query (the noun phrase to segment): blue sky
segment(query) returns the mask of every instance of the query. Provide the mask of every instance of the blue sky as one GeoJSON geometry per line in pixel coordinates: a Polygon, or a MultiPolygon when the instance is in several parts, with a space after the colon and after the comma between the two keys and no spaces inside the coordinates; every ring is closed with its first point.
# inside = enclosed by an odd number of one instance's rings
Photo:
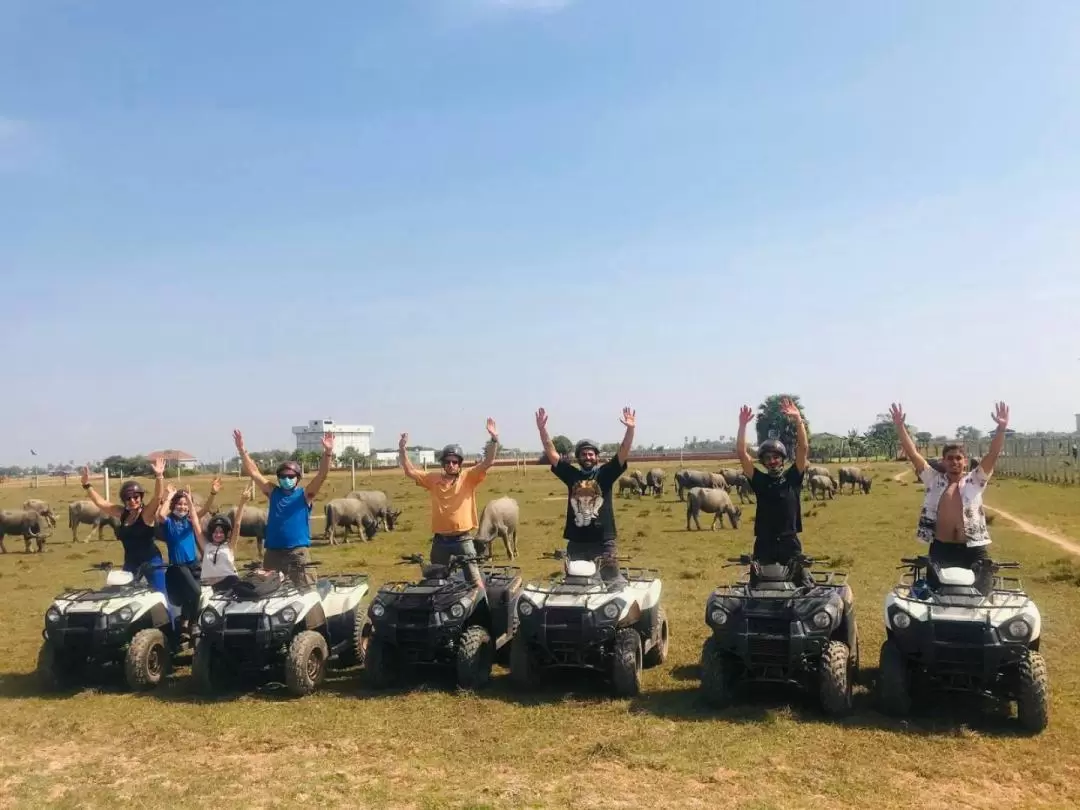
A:
{"type": "Polygon", "coordinates": [[[388,0],[308,5],[233,0],[227,4],[0,0],[0,259],[8,387],[0,406],[0,462],[85,459],[170,446],[212,458],[231,452],[230,429],[243,427],[251,449],[291,446],[289,427],[317,417],[375,425],[377,445],[392,445],[404,429],[419,443],[481,445],[485,416],[498,419],[505,445],[537,446],[533,410],[544,405],[556,432],[615,440],[621,405],[635,406],[643,444],[735,433],[738,407],[783,389],[801,394],[815,430],[863,428],[898,398],[917,427],[950,434],[962,422],[987,427],[994,399],[1010,402],[1016,429],[1072,429],[1080,403],[1080,275],[1075,270],[1080,212],[1080,5],[1071,2],[735,3],[626,0],[388,0]]]}

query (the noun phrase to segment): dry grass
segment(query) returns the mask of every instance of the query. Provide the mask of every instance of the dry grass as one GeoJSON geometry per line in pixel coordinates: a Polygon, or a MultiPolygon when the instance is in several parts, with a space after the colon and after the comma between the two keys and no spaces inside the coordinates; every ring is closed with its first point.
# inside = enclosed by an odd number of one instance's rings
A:
{"type": "MultiPolygon", "coordinates": [[[[686,533],[684,508],[670,494],[661,499],[616,499],[622,546],[638,563],[661,568],[673,633],[669,663],[646,673],[644,694],[633,700],[613,700],[592,679],[564,676],[537,695],[517,697],[498,668],[492,686],[479,695],[456,693],[444,679],[386,695],[364,690],[357,669],[335,674],[319,694],[303,700],[288,699],[273,687],[211,701],[195,698],[184,667],[156,694],[134,696],[111,684],[58,697],[40,696],[31,677],[45,609],[61,585],[94,581],[83,569],[94,560],[121,558],[116,542],[72,545],[63,521],[45,555],[23,555],[20,541],[0,562],[0,611],[7,654],[0,666],[0,806],[69,807],[284,807],[302,803],[326,806],[439,808],[444,807],[779,807],[890,808],[922,798],[965,807],[1064,807],[1080,805],[1080,601],[1057,548],[995,522],[996,553],[1023,562],[1025,581],[1041,606],[1053,694],[1051,727],[1037,739],[1017,735],[1012,723],[953,701],[942,701],[906,723],[879,716],[862,686],[855,715],[840,723],[826,721],[809,703],[786,691],[770,691],[729,712],[709,712],[697,702],[697,661],[704,636],[703,603],[715,583],[733,576],[722,559],[749,549],[754,506],[745,506],[743,528],[686,533]]],[[[896,576],[896,559],[918,549],[913,537],[921,488],[887,479],[901,467],[881,464],[872,495],[843,496],[809,510],[804,536],[809,551],[841,557],[855,590],[867,673],[872,678],[882,634],[880,602],[896,576]]],[[[364,569],[378,583],[408,571],[394,565],[398,554],[428,549],[428,514],[421,492],[396,473],[376,474],[370,484],[387,490],[405,510],[399,529],[370,543],[315,549],[327,570],[364,569]]],[[[562,487],[545,469],[532,468],[524,480],[512,471],[495,471],[483,490],[483,499],[509,493],[522,503],[521,564],[529,577],[553,571],[537,554],[561,545],[562,487]]],[[[1069,515],[1064,489],[996,481],[987,499],[1040,524],[1042,513],[1069,515]],[[1025,499],[1010,503],[1015,488],[1025,499]]],[[[32,494],[46,494],[55,504],[82,495],[74,483],[66,490],[0,490],[0,506],[13,506],[32,494]]],[[[349,476],[335,476],[321,501],[349,491],[349,476]]],[[[232,502],[241,485],[230,480],[223,501],[232,502]]]]}

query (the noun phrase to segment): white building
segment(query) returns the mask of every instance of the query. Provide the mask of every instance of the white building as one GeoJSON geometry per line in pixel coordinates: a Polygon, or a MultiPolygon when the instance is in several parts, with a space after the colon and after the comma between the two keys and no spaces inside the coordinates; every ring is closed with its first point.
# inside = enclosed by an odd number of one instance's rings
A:
{"type": "Polygon", "coordinates": [[[320,420],[310,420],[306,426],[295,426],[291,429],[296,438],[296,449],[303,452],[322,452],[322,438],[327,433],[334,433],[334,456],[340,456],[349,446],[365,457],[370,453],[372,437],[374,433],[374,426],[337,424],[331,419],[320,420]]]}
{"type": "MultiPolygon", "coordinates": [[[[418,451],[408,451],[408,457],[413,464],[418,466],[429,465],[435,465],[435,450],[420,450],[418,451]]],[[[398,453],[389,451],[375,453],[375,466],[386,467],[398,465],[398,453]]]]}

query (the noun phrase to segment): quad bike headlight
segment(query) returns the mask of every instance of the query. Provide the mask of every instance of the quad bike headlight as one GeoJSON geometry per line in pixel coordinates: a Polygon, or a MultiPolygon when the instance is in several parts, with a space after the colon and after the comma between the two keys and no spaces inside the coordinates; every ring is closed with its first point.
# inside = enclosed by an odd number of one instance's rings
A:
{"type": "Polygon", "coordinates": [[[832,616],[826,611],[822,610],[815,613],[812,618],[811,622],[816,629],[826,629],[832,624],[832,616]]]}
{"type": "Polygon", "coordinates": [[[208,607],[201,612],[199,619],[200,625],[204,628],[213,628],[219,621],[219,617],[216,611],[208,607]]]}
{"type": "Polygon", "coordinates": [[[46,621],[51,624],[59,622],[62,617],[62,613],[54,606],[51,606],[46,613],[46,621]]]}
{"type": "Polygon", "coordinates": [[[904,630],[911,626],[911,617],[906,612],[900,611],[895,611],[892,616],[892,623],[897,629],[904,630]]]}
{"type": "Polygon", "coordinates": [[[129,622],[133,617],[134,613],[131,607],[127,605],[122,607],[114,614],[116,621],[123,623],[129,622]]]}
{"type": "Polygon", "coordinates": [[[456,602],[449,609],[450,616],[454,619],[461,619],[465,614],[465,606],[460,602],[456,602]]]}
{"type": "Polygon", "coordinates": [[[282,623],[287,624],[291,624],[296,620],[297,612],[292,606],[288,606],[283,608],[278,615],[282,623]]]}
{"type": "Polygon", "coordinates": [[[1031,626],[1025,618],[1018,617],[1009,621],[1002,626],[1003,633],[1009,640],[1025,640],[1031,633],[1031,626]]]}
{"type": "Polygon", "coordinates": [[[377,601],[372,603],[370,610],[372,616],[379,618],[383,617],[386,611],[385,606],[380,602],[377,601]]]}
{"type": "Polygon", "coordinates": [[[602,609],[603,616],[610,620],[614,620],[620,614],[620,606],[615,602],[606,603],[602,609]]]}
{"type": "Polygon", "coordinates": [[[533,604],[529,601],[524,599],[520,599],[518,605],[518,611],[523,616],[530,616],[534,610],[533,604]]]}
{"type": "Polygon", "coordinates": [[[710,614],[710,619],[714,624],[722,626],[726,624],[728,620],[728,614],[723,610],[719,608],[714,608],[710,614]]]}

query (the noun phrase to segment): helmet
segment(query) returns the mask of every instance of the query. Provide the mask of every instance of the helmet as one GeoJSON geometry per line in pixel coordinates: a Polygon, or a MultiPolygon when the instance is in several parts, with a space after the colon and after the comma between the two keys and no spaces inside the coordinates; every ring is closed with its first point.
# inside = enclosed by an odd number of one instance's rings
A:
{"type": "Polygon", "coordinates": [[[140,484],[136,481],[131,480],[124,483],[121,487],[119,493],[121,501],[125,501],[131,496],[136,495],[145,496],[145,491],[140,484]]]}
{"type": "Polygon", "coordinates": [[[232,529],[232,522],[226,515],[215,515],[209,520],[206,531],[208,535],[212,535],[216,528],[222,528],[226,535],[230,534],[232,529]]]}
{"type": "Polygon", "coordinates": [[[463,450],[459,444],[448,444],[440,451],[437,457],[440,464],[444,463],[448,456],[456,456],[460,462],[463,462],[465,457],[463,450]]]}
{"type": "Polygon", "coordinates": [[[275,474],[279,477],[286,473],[293,473],[298,479],[302,477],[302,470],[300,466],[296,461],[288,460],[278,466],[275,474]]]}
{"type": "Polygon", "coordinates": [[[757,452],[758,460],[761,461],[764,455],[770,453],[776,453],[783,459],[787,459],[787,452],[783,443],[776,439],[770,438],[760,444],[757,452]]]}
{"type": "Polygon", "coordinates": [[[599,445],[588,439],[581,439],[575,444],[574,453],[575,458],[580,457],[581,453],[584,449],[591,449],[598,454],[600,453],[599,445]]]}

